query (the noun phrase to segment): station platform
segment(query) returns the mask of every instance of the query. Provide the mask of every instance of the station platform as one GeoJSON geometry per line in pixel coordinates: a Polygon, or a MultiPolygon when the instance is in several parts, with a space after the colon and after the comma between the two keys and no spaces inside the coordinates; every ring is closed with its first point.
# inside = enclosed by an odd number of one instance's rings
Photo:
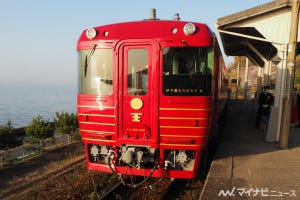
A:
{"type": "Polygon", "coordinates": [[[257,199],[261,200],[278,199],[300,199],[300,128],[291,126],[290,131],[289,144],[289,148],[284,150],[279,148],[279,142],[271,143],[265,142],[265,136],[262,128],[255,128],[256,113],[250,103],[244,103],[243,100],[229,100],[228,105],[224,128],[222,132],[220,144],[210,168],[204,187],[200,196],[199,200],[247,199],[257,199]]]}

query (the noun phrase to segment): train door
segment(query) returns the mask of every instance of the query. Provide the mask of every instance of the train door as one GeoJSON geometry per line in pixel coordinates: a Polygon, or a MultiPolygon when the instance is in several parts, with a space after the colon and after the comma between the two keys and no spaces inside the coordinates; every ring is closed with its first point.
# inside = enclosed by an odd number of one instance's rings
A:
{"type": "Polygon", "coordinates": [[[118,134],[120,145],[127,144],[156,147],[158,146],[158,86],[158,75],[157,71],[158,65],[158,46],[156,42],[151,40],[147,42],[143,41],[139,42],[133,42],[126,40],[120,44],[118,49],[119,59],[119,85],[118,83],[119,91],[119,134],[118,134]]]}

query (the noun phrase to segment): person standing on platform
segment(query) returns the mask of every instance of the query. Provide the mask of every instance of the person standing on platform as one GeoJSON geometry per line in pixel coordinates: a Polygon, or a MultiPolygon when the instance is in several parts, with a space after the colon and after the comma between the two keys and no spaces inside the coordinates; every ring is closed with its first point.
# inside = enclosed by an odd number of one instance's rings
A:
{"type": "Polygon", "coordinates": [[[259,95],[258,100],[258,109],[256,121],[256,127],[259,127],[262,117],[265,117],[266,121],[268,121],[269,116],[271,108],[274,102],[274,96],[267,90],[269,90],[269,86],[265,86],[264,85],[263,90],[259,95]]]}

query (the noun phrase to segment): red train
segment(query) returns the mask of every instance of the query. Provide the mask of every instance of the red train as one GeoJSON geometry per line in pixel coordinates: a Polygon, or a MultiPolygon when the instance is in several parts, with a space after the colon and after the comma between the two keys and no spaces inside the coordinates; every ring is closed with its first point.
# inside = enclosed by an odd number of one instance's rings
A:
{"type": "Polygon", "coordinates": [[[205,24],[175,20],[160,20],[155,19],[106,25],[88,29],[83,31],[77,43],[79,68],[78,73],[79,86],[78,101],[78,117],[82,139],[85,147],[87,165],[89,169],[116,173],[120,175],[129,175],[149,177],[159,177],[191,179],[195,177],[201,161],[202,153],[205,147],[208,136],[213,131],[218,115],[220,94],[224,89],[223,74],[224,62],[215,35],[205,24]]]}

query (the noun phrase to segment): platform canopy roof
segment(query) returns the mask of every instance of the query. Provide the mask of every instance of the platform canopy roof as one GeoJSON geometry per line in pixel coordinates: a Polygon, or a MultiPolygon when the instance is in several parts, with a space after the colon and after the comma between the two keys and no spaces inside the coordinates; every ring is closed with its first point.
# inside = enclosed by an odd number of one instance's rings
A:
{"type": "Polygon", "coordinates": [[[280,52],[282,46],[288,43],[290,24],[292,0],[278,0],[236,13],[217,19],[216,27],[220,34],[225,54],[229,56],[247,56],[251,61],[259,66],[263,67],[266,61],[271,60],[275,57],[281,57],[280,52]]]}

